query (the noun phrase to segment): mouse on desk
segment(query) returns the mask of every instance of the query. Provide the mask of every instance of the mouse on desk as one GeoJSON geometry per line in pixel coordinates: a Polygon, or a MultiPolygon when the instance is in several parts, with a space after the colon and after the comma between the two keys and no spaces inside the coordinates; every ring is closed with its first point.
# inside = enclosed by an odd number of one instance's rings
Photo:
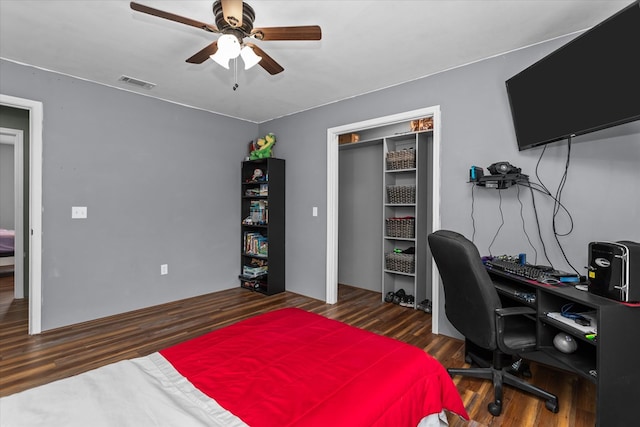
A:
{"type": "Polygon", "coordinates": [[[557,284],[562,283],[558,279],[550,277],[543,277],[545,278],[538,279],[538,282],[545,284],[557,284]]]}
{"type": "Polygon", "coordinates": [[[582,284],[580,284],[575,286],[576,289],[582,291],[588,291],[588,285],[582,284]]]}

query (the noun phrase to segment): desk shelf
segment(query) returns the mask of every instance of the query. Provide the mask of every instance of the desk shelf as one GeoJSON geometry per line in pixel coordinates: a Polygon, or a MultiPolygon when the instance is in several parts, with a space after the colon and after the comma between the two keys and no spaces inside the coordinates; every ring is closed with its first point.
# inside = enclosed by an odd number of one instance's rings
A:
{"type": "Polygon", "coordinates": [[[595,347],[597,344],[597,340],[591,340],[586,338],[584,333],[579,330],[566,325],[543,314],[543,316],[540,316],[539,320],[543,327],[549,327],[554,328],[549,333],[543,334],[539,334],[549,339],[549,338],[553,339],[557,333],[561,331],[566,333],[577,339],[578,341],[586,343],[591,346],[595,347]]]}
{"type": "Polygon", "coordinates": [[[542,346],[539,350],[545,357],[539,358],[538,362],[561,369],[578,374],[594,383],[597,383],[597,377],[591,374],[591,372],[597,372],[595,360],[595,355],[591,352],[585,351],[581,347],[574,353],[568,354],[562,353],[552,346],[542,346]]]}

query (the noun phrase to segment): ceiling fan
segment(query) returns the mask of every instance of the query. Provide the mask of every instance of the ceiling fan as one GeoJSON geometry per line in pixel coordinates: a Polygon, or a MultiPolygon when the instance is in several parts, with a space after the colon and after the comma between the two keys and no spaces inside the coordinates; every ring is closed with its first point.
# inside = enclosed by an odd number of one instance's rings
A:
{"type": "Polygon", "coordinates": [[[243,40],[247,38],[263,41],[300,40],[321,40],[321,29],[318,25],[302,26],[270,27],[253,28],[255,13],[252,7],[240,0],[216,0],[213,4],[213,13],[215,17],[215,25],[209,24],[160,10],[134,2],[130,2],[130,6],[133,10],[199,28],[209,32],[220,34],[219,38],[186,60],[190,63],[199,64],[210,58],[226,68],[229,68],[228,61],[241,55],[245,63],[245,69],[258,64],[273,76],[281,72],[285,69],[255,44],[243,40]]]}

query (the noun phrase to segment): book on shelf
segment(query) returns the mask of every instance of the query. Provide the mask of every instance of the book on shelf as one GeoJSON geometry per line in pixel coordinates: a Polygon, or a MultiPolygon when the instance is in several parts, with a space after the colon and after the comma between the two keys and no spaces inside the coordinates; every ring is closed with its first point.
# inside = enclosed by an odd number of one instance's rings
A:
{"type": "Polygon", "coordinates": [[[257,232],[244,232],[244,251],[246,254],[255,255],[268,256],[268,238],[257,232]]]}
{"type": "Polygon", "coordinates": [[[268,201],[264,200],[255,200],[251,201],[250,208],[250,216],[253,224],[266,224],[268,219],[268,201]]]}
{"type": "Polygon", "coordinates": [[[243,219],[242,224],[247,225],[268,225],[268,215],[269,211],[268,206],[268,201],[264,200],[256,200],[251,202],[249,208],[249,215],[243,219]]]}
{"type": "Polygon", "coordinates": [[[260,184],[260,186],[258,187],[254,187],[245,189],[245,196],[252,197],[267,197],[268,195],[268,184],[260,184]]]}
{"type": "Polygon", "coordinates": [[[243,277],[248,278],[266,277],[268,270],[268,262],[266,259],[258,258],[251,258],[247,264],[243,265],[243,277]]]}
{"type": "Polygon", "coordinates": [[[255,278],[266,275],[268,271],[268,267],[265,265],[266,266],[251,267],[253,266],[244,265],[243,267],[243,271],[242,273],[244,277],[251,278],[255,278]]]}

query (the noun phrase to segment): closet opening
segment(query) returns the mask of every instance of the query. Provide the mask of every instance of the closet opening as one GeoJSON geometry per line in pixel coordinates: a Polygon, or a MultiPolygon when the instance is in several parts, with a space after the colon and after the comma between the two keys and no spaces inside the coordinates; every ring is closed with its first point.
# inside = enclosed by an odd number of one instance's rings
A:
{"type": "MultiPolygon", "coordinates": [[[[340,207],[340,150],[338,140],[340,135],[351,133],[356,133],[361,136],[359,141],[375,146],[377,137],[385,135],[390,136],[402,129],[405,133],[411,121],[429,117],[433,118],[433,127],[429,161],[427,166],[428,178],[428,208],[429,223],[426,227],[427,231],[440,229],[439,201],[440,177],[439,163],[440,149],[440,110],[439,106],[425,108],[331,128],[327,132],[327,229],[326,284],[326,302],[332,304],[337,302],[338,295],[339,241],[338,230],[340,207]]],[[[424,262],[430,263],[426,286],[432,291],[427,297],[431,299],[433,307],[432,331],[437,334],[438,328],[438,319],[437,310],[440,292],[439,277],[435,266],[425,254],[424,262]]],[[[383,170],[383,157],[381,156],[376,168],[383,170]]],[[[383,225],[381,220],[379,224],[380,236],[382,236],[383,225]]],[[[383,216],[382,206],[379,208],[379,217],[383,216]]],[[[426,240],[426,234],[415,238],[426,240]]],[[[381,198],[383,193],[381,179],[380,184],[380,192],[381,198]]],[[[377,279],[380,284],[380,292],[382,292],[382,286],[381,279],[377,279]]],[[[385,139],[381,137],[380,144],[385,139]]]]}

